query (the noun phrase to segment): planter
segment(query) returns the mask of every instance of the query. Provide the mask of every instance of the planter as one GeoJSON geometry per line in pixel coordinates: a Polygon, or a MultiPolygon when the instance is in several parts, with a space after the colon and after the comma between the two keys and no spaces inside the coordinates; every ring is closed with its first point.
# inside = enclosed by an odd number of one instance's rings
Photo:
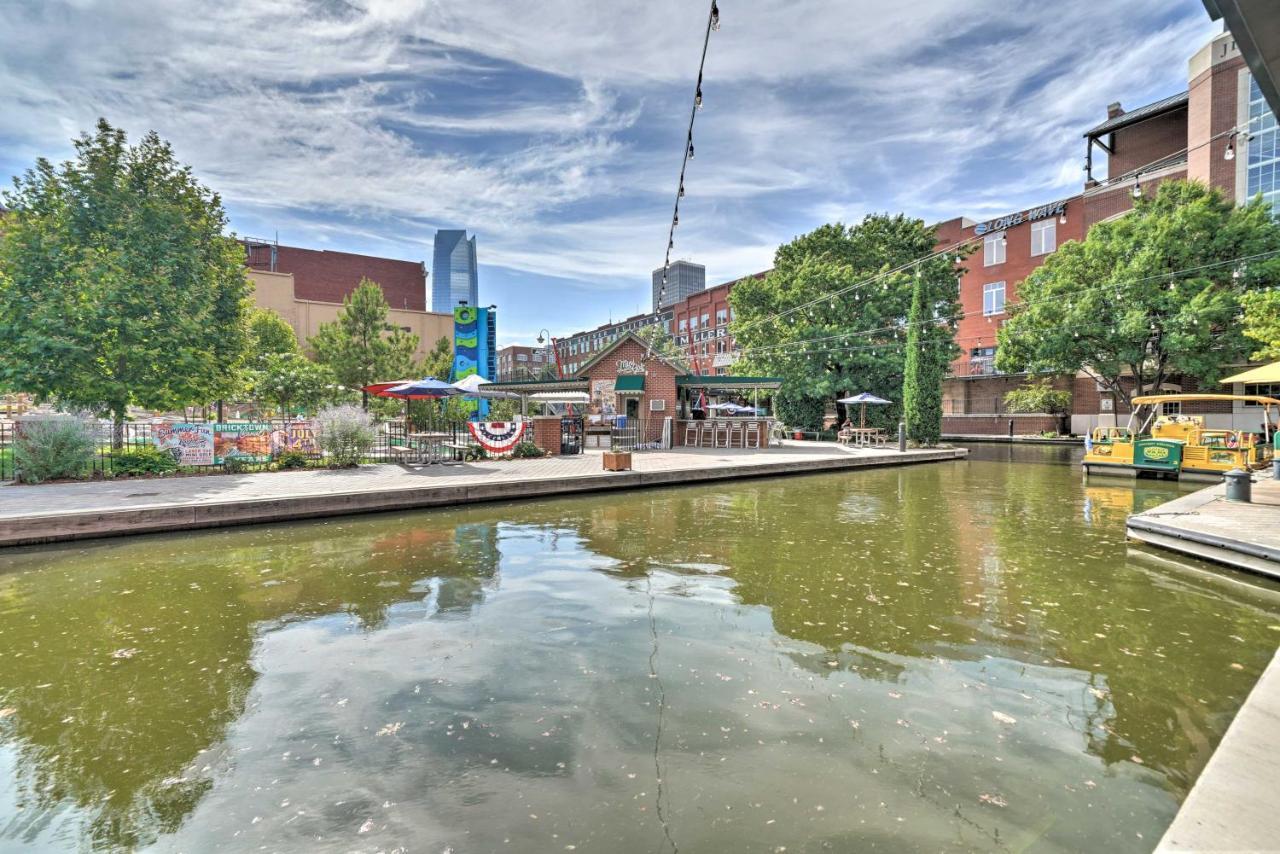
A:
{"type": "Polygon", "coordinates": [[[792,437],[796,440],[804,440],[804,432],[800,430],[795,430],[792,437]]]}
{"type": "Polygon", "coordinates": [[[629,471],[632,467],[632,456],[631,452],[623,452],[605,451],[603,454],[603,468],[607,471],[629,471]]]}

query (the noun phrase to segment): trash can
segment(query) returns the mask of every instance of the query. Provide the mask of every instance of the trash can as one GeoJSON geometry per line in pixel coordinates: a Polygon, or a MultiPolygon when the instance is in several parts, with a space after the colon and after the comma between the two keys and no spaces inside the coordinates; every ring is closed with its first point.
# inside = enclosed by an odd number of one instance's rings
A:
{"type": "Polygon", "coordinates": [[[1227,500],[1247,503],[1251,502],[1251,492],[1252,476],[1250,472],[1240,469],[1234,469],[1224,474],[1225,490],[1225,496],[1227,500]]]}

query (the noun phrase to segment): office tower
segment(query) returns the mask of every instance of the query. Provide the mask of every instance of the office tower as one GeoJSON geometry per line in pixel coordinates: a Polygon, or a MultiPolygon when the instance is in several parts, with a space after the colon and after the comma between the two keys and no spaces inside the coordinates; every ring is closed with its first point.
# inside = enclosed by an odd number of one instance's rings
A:
{"type": "Polygon", "coordinates": [[[705,266],[682,260],[671,263],[667,273],[667,281],[664,295],[662,286],[663,270],[661,266],[652,272],[652,304],[654,312],[686,299],[691,295],[702,291],[705,287],[705,266]]]}
{"type": "Polygon", "coordinates": [[[475,307],[478,303],[478,275],[476,245],[476,237],[467,238],[465,230],[441,230],[437,231],[434,247],[434,266],[432,271],[432,312],[451,313],[456,306],[464,304],[475,307]]]}

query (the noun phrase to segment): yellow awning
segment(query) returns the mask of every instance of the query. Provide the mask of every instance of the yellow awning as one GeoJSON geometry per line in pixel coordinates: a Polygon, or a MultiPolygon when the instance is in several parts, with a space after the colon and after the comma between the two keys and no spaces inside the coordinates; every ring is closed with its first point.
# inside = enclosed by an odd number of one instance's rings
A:
{"type": "Polygon", "coordinates": [[[1277,362],[1258,367],[1221,380],[1222,384],[1241,383],[1257,384],[1264,383],[1280,383],[1280,362],[1277,362]]]}

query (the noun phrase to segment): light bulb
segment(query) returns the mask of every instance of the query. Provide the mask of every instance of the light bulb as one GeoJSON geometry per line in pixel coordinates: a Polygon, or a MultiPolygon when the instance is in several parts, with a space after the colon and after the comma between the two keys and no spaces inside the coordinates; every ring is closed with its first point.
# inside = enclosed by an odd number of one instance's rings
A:
{"type": "Polygon", "coordinates": [[[703,104],[703,96],[702,91],[700,87],[697,87],[695,95],[695,105],[697,108],[701,108],[703,104]]]}
{"type": "Polygon", "coordinates": [[[1224,152],[1224,160],[1231,161],[1235,159],[1234,141],[1229,141],[1224,152]]]}
{"type": "Polygon", "coordinates": [[[720,26],[720,17],[718,7],[715,0],[713,0],[711,7],[710,18],[711,30],[719,30],[720,26]]]}
{"type": "Polygon", "coordinates": [[[688,159],[694,159],[695,155],[695,149],[694,145],[691,141],[688,146],[688,159]]]}
{"type": "Polygon", "coordinates": [[[682,180],[678,190],[678,197],[682,199],[685,195],[685,188],[682,180]]]}
{"type": "Polygon", "coordinates": [[[1140,184],[1135,183],[1134,187],[1132,191],[1132,197],[1135,199],[1141,198],[1143,194],[1143,191],[1140,184]]]}

